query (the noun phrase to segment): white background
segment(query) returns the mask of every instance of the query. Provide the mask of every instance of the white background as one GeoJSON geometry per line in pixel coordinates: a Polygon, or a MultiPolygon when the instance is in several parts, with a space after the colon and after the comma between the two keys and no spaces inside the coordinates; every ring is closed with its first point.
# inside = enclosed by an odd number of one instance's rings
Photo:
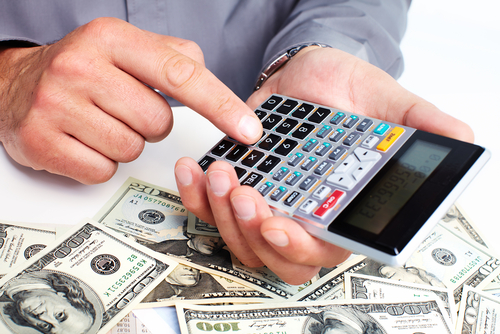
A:
{"type": "MultiPolygon", "coordinates": [[[[499,7],[496,0],[457,1],[421,0],[413,2],[410,12],[408,30],[402,44],[406,65],[406,70],[400,81],[403,86],[433,103],[446,112],[469,123],[475,131],[477,144],[487,147],[492,153],[492,159],[458,200],[464,210],[486,235],[487,240],[494,241],[499,235],[498,203],[500,160],[499,130],[500,120],[500,25],[498,21],[499,7]]],[[[43,224],[75,224],[85,217],[92,217],[122,184],[130,176],[171,189],[176,189],[173,173],[173,167],[176,160],[182,156],[190,156],[198,160],[222,135],[212,125],[191,111],[182,108],[175,111],[175,126],[170,136],[161,143],[148,144],[142,156],[132,163],[120,165],[118,172],[109,182],[100,185],[86,186],[65,178],[19,166],[0,147],[0,220],[27,222],[43,224]]]]}

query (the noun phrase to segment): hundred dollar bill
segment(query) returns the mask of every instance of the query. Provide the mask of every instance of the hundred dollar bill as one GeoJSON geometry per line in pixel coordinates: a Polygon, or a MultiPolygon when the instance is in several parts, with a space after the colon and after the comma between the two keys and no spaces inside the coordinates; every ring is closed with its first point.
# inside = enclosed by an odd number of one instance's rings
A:
{"type": "Polygon", "coordinates": [[[174,260],[155,253],[144,247],[130,241],[98,223],[88,220],[84,220],[65,235],[61,237],[0,280],[0,334],[13,333],[106,333],[120,320],[163,279],[167,276],[177,264],[174,260]]]}
{"type": "Polygon", "coordinates": [[[152,334],[146,326],[131,312],[125,316],[121,321],[117,323],[115,327],[106,334],[152,334]]]}
{"type": "Polygon", "coordinates": [[[491,334],[500,333],[500,299],[491,295],[486,292],[468,286],[464,286],[462,299],[455,331],[456,334],[471,334],[478,333],[491,334]]]}
{"type": "Polygon", "coordinates": [[[476,243],[481,246],[492,249],[491,245],[487,241],[485,237],[482,233],[468,216],[463,210],[459,204],[456,204],[451,207],[447,213],[439,222],[440,225],[455,232],[457,232],[462,236],[468,241],[472,241],[471,243],[476,243]]]}
{"type": "Polygon", "coordinates": [[[426,285],[396,281],[365,275],[345,273],[345,299],[383,300],[387,299],[392,300],[399,298],[402,300],[412,300],[424,298],[430,298],[443,301],[443,306],[450,318],[452,324],[456,323],[457,312],[452,291],[446,288],[433,287],[426,285]]]}
{"type": "Polygon", "coordinates": [[[181,300],[196,304],[235,303],[262,303],[273,299],[270,296],[258,291],[221,276],[209,274],[198,269],[187,265],[180,264],[169,274],[170,275],[152,290],[136,308],[147,308],[169,306],[173,306],[175,302],[181,300]]]}
{"type": "Polygon", "coordinates": [[[218,231],[217,227],[211,225],[200,219],[190,212],[188,212],[188,216],[187,231],[190,233],[195,234],[199,234],[213,236],[220,236],[220,233],[218,231]]]}
{"type": "Polygon", "coordinates": [[[340,294],[340,287],[344,280],[344,272],[357,273],[407,282],[424,284],[452,289],[456,305],[460,302],[462,288],[464,284],[470,285],[482,289],[488,285],[490,281],[500,273],[500,260],[483,247],[479,248],[469,243],[453,232],[438,225],[422,243],[402,267],[394,267],[386,265],[363,256],[358,257],[331,272],[314,283],[299,294],[293,297],[293,300],[303,301],[310,300],[321,300],[328,299],[331,295],[327,289],[333,289],[338,292],[334,297],[340,294]]]}
{"type": "Polygon", "coordinates": [[[0,221],[0,278],[12,271],[12,268],[23,263],[56,239],[56,235],[55,228],[47,227],[42,228],[34,224],[7,222],[0,221]]]}
{"type": "Polygon", "coordinates": [[[186,239],[183,233],[187,222],[187,210],[182,204],[179,194],[177,192],[144,182],[130,177],[94,217],[95,220],[111,228],[145,241],[154,242],[159,242],[168,239],[186,239]]]}
{"type": "Polygon", "coordinates": [[[176,304],[181,334],[202,334],[224,332],[228,334],[235,333],[311,334],[330,333],[372,333],[376,334],[395,333],[417,333],[438,334],[452,333],[449,318],[436,300],[406,301],[408,302],[377,300],[372,301],[356,300],[337,300],[312,303],[299,303],[265,304],[222,306],[189,305],[182,303],[176,304]]]}

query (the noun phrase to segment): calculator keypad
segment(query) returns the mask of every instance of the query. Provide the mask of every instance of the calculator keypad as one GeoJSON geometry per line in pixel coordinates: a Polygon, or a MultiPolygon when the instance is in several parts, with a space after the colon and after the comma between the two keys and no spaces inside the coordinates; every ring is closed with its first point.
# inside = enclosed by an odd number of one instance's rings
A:
{"type": "Polygon", "coordinates": [[[263,124],[264,133],[260,141],[252,146],[243,145],[227,137],[220,141],[199,163],[205,171],[214,160],[224,160],[229,162],[235,167],[242,185],[247,185],[256,188],[272,207],[283,213],[304,218],[326,226],[392,156],[400,145],[412,134],[412,129],[386,122],[278,95],[271,95],[255,112],[263,124]],[[387,133],[394,133],[403,140],[388,142],[387,133]]]}

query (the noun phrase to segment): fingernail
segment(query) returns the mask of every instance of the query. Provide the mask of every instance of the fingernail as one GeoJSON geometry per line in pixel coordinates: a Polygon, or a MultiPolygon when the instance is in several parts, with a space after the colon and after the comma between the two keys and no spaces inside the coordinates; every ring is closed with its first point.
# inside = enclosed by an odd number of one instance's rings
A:
{"type": "Polygon", "coordinates": [[[185,166],[181,165],[177,167],[176,167],[174,172],[177,180],[180,184],[184,186],[188,186],[192,184],[193,178],[191,169],[185,166]]]}
{"type": "Polygon", "coordinates": [[[260,121],[259,122],[256,118],[246,115],[241,118],[239,125],[239,130],[242,135],[250,141],[254,142],[259,139],[262,134],[262,127],[260,121]]]}
{"type": "Polygon", "coordinates": [[[228,191],[230,187],[231,184],[229,176],[226,172],[220,171],[213,171],[215,172],[211,172],[206,176],[208,176],[209,186],[212,191],[216,196],[221,197],[225,195],[228,191]]]}
{"type": "Polygon", "coordinates": [[[265,232],[263,232],[263,237],[270,243],[275,245],[279,247],[283,247],[288,246],[289,242],[289,239],[287,235],[284,231],[280,230],[269,230],[265,232]]]}
{"type": "Polygon", "coordinates": [[[243,221],[247,221],[255,217],[256,211],[256,206],[255,201],[250,197],[242,195],[233,198],[231,202],[237,216],[243,221]]]}

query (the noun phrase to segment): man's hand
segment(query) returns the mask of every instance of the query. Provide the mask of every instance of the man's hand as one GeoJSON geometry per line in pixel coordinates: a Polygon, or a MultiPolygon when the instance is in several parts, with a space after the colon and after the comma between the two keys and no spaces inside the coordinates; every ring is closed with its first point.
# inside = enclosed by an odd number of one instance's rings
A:
{"type": "Polygon", "coordinates": [[[171,109],[163,97],[147,86],[153,87],[174,98],[206,117],[222,130],[238,140],[248,143],[255,142],[262,133],[261,125],[251,109],[205,68],[202,52],[195,43],[177,38],[159,35],[141,30],[121,20],[102,17],[78,28],[54,44],[39,47],[0,49],[0,140],[11,157],[20,164],[67,176],[87,184],[105,182],[115,173],[118,162],[127,162],[136,159],[142,151],[146,141],[155,142],[165,138],[171,130],[173,120],[171,109]]]}
{"type": "MultiPolygon", "coordinates": [[[[264,199],[255,189],[239,185],[234,169],[227,163],[215,162],[208,168],[206,176],[193,159],[183,158],[177,162],[175,170],[178,187],[186,207],[201,219],[217,226],[226,243],[242,263],[251,266],[267,266],[287,283],[298,284],[307,281],[322,267],[332,267],[345,260],[349,252],[311,236],[293,220],[281,217],[274,217],[264,199]]],[[[269,96],[276,93],[376,118],[467,141],[473,141],[472,131],[467,125],[442,112],[431,104],[404,89],[391,77],[381,70],[355,57],[335,49],[308,47],[296,55],[281,69],[270,77],[259,91],[255,92],[247,102],[254,109],[269,96]]]]}

